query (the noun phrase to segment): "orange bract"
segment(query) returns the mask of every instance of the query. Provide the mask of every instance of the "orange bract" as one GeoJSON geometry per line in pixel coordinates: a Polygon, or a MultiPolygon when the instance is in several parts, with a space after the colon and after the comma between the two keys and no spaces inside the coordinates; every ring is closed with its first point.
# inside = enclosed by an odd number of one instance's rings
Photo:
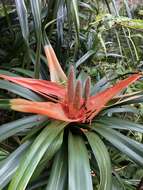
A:
{"type": "Polygon", "coordinates": [[[45,49],[45,53],[47,57],[48,61],[48,64],[50,72],[51,81],[55,82],[59,82],[66,81],[67,79],[67,78],[60,65],[53,49],[51,45],[49,44],[50,45],[46,45],[44,49],[45,49]]]}

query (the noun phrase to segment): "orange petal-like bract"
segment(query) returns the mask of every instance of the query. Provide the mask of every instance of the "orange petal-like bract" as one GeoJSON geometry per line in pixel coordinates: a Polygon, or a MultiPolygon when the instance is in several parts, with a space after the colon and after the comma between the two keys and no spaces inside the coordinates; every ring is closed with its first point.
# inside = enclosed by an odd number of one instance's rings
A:
{"type": "Polygon", "coordinates": [[[77,119],[71,119],[67,117],[63,109],[62,110],[62,105],[57,103],[49,102],[34,102],[22,99],[12,99],[10,102],[11,107],[13,110],[28,113],[34,113],[44,115],[57,120],[60,120],[68,122],[74,122],[79,120],[77,119]]]}
{"type": "Polygon", "coordinates": [[[1,78],[8,80],[12,82],[20,85],[29,89],[33,90],[33,91],[38,93],[46,97],[46,96],[48,97],[49,95],[53,95],[58,97],[59,98],[63,98],[63,97],[65,94],[65,87],[61,85],[54,82],[44,80],[36,79],[27,78],[17,77],[12,77],[4,75],[1,74],[0,77],[1,78]]]}
{"type": "Polygon", "coordinates": [[[126,79],[120,81],[112,87],[109,88],[101,92],[94,96],[90,97],[90,98],[87,105],[87,109],[92,111],[93,113],[91,114],[89,119],[91,119],[100,112],[109,101],[116,95],[124,89],[129,85],[131,84],[140,78],[142,76],[139,74],[135,74],[131,76],[126,79]]]}
{"type": "Polygon", "coordinates": [[[66,82],[67,80],[67,78],[64,72],[61,67],[61,65],[60,65],[55,53],[51,45],[49,45],[51,44],[47,45],[44,47],[46,56],[47,57],[49,69],[50,73],[51,81],[59,83],[62,82],[66,82]]]}

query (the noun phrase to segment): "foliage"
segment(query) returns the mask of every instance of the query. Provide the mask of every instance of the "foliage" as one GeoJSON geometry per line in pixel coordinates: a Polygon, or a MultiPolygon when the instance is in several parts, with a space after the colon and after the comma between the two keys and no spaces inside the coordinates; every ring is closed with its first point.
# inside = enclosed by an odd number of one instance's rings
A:
{"type": "Polygon", "coordinates": [[[0,187],[3,189],[32,189],[62,189],[60,190],[69,189],[97,189],[101,190],[120,189],[136,189],[143,174],[142,168],[143,164],[142,125],[137,123],[142,123],[142,75],[138,70],[142,71],[142,32],[143,26],[141,18],[133,18],[133,13],[126,1],[124,1],[124,7],[119,10],[115,1],[96,1],[59,0],[55,1],[47,0],[40,0],[21,1],[15,0],[16,10],[13,6],[7,7],[2,4],[5,15],[0,19],[0,23],[5,23],[0,31],[1,35],[0,59],[1,63],[0,77],[6,80],[0,80],[0,102],[1,112],[4,117],[5,125],[1,121],[0,132],[0,187]],[[50,50],[45,48],[50,41],[55,50],[58,60],[51,46],[50,50]],[[44,48],[48,61],[50,76],[47,67],[47,61],[43,53],[44,48]],[[67,77],[61,69],[59,62],[69,76],[67,77]],[[42,111],[41,110],[45,105],[47,105],[46,110],[42,111]],[[10,110],[12,109],[26,113],[20,113],[10,110]],[[53,109],[57,114],[50,115],[53,109]],[[134,85],[128,86],[132,83],[139,79],[134,85]],[[27,113],[35,113],[40,115],[30,115],[27,113]],[[64,118],[60,119],[61,115],[59,115],[64,113],[64,118]],[[91,87],[88,73],[91,77],[91,87]],[[53,81],[46,83],[49,78],[53,81]],[[64,107],[61,111],[60,104],[64,107]],[[27,100],[19,99],[19,96],[27,100]],[[75,79],[75,74],[77,77],[77,83],[75,79]],[[70,69],[72,64],[74,68],[70,69]],[[57,107],[53,107],[56,103],[57,107]],[[65,91],[68,92],[65,96],[65,91]],[[71,104],[74,103],[75,107],[71,104]]]}

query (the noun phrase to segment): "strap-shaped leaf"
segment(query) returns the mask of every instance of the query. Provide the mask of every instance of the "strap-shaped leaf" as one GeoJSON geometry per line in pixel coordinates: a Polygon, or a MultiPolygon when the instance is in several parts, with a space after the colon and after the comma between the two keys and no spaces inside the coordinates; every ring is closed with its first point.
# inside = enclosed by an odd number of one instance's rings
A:
{"type": "Polygon", "coordinates": [[[84,141],[83,141],[82,137],[75,135],[74,135],[71,133],[69,133],[68,150],[69,161],[68,162],[69,166],[68,170],[69,182],[68,181],[69,188],[67,189],[72,190],[78,189],[79,190],[93,190],[92,184],[92,180],[91,178],[89,161],[88,154],[84,141]]]}
{"type": "MultiPolygon", "coordinates": [[[[33,71],[26,69],[15,67],[17,68],[13,68],[11,69],[21,74],[25,74],[24,75],[32,78],[34,75],[33,71]]],[[[8,73],[7,75],[9,75],[8,73]]]]}
{"type": "Polygon", "coordinates": [[[127,137],[116,131],[112,129],[106,128],[106,126],[98,125],[93,125],[95,131],[97,132],[109,141],[114,146],[129,157],[130,158],[139,165],[143,167],[143,145],[140,143],[127,137]]]}
{"type": "Polygon", "coordinates": [[[46,152],[39,164],[34,172],[34,173],[31,180],[33,181],[34,180],[39,177],[40,174],[47,165],[48,161],[52,159],[52,158],[59,149],[60,148],[63,141],[63,133],[60,133],[54,140],[46,152]]]}
{"type": "Polygon", "coordinates": [[[72,1],[66,0],[65,3],[66,1],[67,13],[69,26],[70,32],[72,32],[71,27],[72,23],[73,25],[73,22],[76,30],[76,39],[77,37],[76,41],[76,45],[78,45],[79,36],[80,28],[79,12],[78,11],[78,1],[76,0],[70,0],[72,1]]]}
{"type": "Polygon", "coordinates": [[[101,117],[101,119],[99,119],[99,121],[103,126],[104,124],[106,128],[120,129],[129,130],[135,131],[143,133],[143,125],[135,123],[125,120],[114,117],[101,117]]]}
{"type": "Polygon", "coordinates": [[[26,7],[25,2],[24,0],[18,1],[20,0],[15,0],[17,12],[18,12],[18,15],[21,28],[23,37],[27,43],[28,45],[29,38],[28,40],[29,34],[28,19],[28,15],[26,7]]]}
{"type": "Polygon", "coordinates": [[[41,123],[46,119],[46,117],[37,115],[33,116],[27,117],[20,119],[19,119],[15,121],[4,124],[0,126],[0,141],[2,141],[11,136],[16,134],[17,133],[26,129],[34,127],[36,124],[36,126],[41,123]]]}
{"type": "Polygon", "coordinates": [[[54,158],[53,166],[51,172],[50,177],[47,188],[45,189],[48,190],[62,190],[67,189],[67,174],[68,176],[67,169],[68,164],[67,161],[67,156],[66,151],[67,151],[65,147],[63,146],[58,152],[56,155],[55,160],[54,158]]]}
{"type": "Polygon", "coordinates": [[[19,75],[9,71],[8,70],[0,69],[0,74],[5,75],[16,77],[19,77],[19,75]]]}
{"type": "Polygon", "coordinates": [[[33,92],[28,89],[12,83],[7,81],[1,80],[0,81],[0,89],[2,89],[7,90],[16,94],[22,97],[30,100],[40,101],[43,99],[41,98],[33,92]]]}
{"type": "Polygon", "coordinates": [[[8,156],[8,158],[3,161],[0,165],[0,188],[2,188],[6,186],[8,184],[17,168],[18,168],[19,163],[22,156],[23,155],[24,155],[26,149],[30,146],[31,142],[29,141],[27,141],[18,148],[12,153],[8,156]]]}
{"type": "Polygon", "coordinates": [[[80,65],[86,61],[93,55],[97,52],[93,50],[90,50],[86,53],[75,63],[76,67],[76,68],[80,66],[80,65]]]}
{"type": "Polygon", "coordinates": [[[40,34],[41,32],[41,7],[42,9],[41,4],[41,0],[30,0],[30,2],[32,14],[34,21],[35,29],[37,37],[37,38],[40,36],[37,36],[42,34],[40,34]]]}
{"type": "Polygon", "coordinates": [[[43,130],[35,140],[27,152],[27,153],[23,158],[23,160],[20,165],[11,183],[10,184],[8,189],[11,190],[25,190],[28,183],[32,175],[40,161],[45,153],[51,145],[54,140],[62,131],[67,124],[68,123],[56,121],[55,122],[53,121],[45,128],[43,130]]]}
{"type": "Polygon", "coordinates": [[[99,136],[94,133],[90,132],[86,132],[83,134],[85,134],[87,138],[92,150],[98,165],[100,172],[100,185],[98,189],[99,190],[107,190],[111,189],[112,185],[111,181],[112,175],[112,170],[111,166],[110,159],[107,149],[103,142],[99,137],[99,136]]]}
{"type": "Polygon", "coordinates": [[[79,35],[80,25],[79,17],[78,6],[78,1],[76,0],[71,0],[71,12],[73,15],[73,19],[75,26],[77,34],[78,35],[79,35]]]}
{"type": "Polygon", "coordinates": [[[42,37],[41,22],[41,10],[42,6],[41,8],[42,4],[41,6],[41,0],[30,0],[31,9],[34,21],[35,30],[37,41],[37,47],[36,51],[35,64],[34,62],[35,66],[35,78],[39,78],[40,66],[40,57],[41,49],[42,37]]]}

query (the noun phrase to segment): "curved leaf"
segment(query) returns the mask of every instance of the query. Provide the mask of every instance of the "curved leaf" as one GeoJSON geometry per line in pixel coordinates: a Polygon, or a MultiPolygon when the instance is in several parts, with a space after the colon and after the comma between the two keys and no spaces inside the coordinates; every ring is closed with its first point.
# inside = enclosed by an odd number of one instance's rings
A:
{"type": "Polygon", "coordinates": [[[63,141],[63,133],[62,133],[58,135],[54,140],[44,155],[42,159],[34,172],[34,173],[31,180],[33,181],[33,179],[36,179],[47,165],[48,162],[54,155],[59,149],[60,148],[63,141]]]}
{"type": "Polygon", "coordinates": [[[16,77],[20,76],[16,74],[6,70],[0,69],[0,74],[11,76],[16,77]]]}
{"type": "Polygon", "coordinates": [[[17,10],[20,24],[22,32],[23,37],[27,43],[28,45],[29,38],[28,40],[29,36],[29,32],[28,21],[28,15],[26,7],[25,2],[24,0],[18,1],[20,0],[15,0],[17,10]]]}
{"type": "Polygon", "coordinates": [[[2,141],[7,138],[21,131],[25,131],[23,130],[34,127],[36,125],[40,124],[42,122],[47,118],[43,116],[35,115],[37,116],[24,117],[26,118],[19,119],[15,121],[4,124],[0,126],[0,141],[2,141]]]}
{"type": "Polygon", "coordinates": [[[90,50],[86,53],[75,63],[76,67],[80,66],[80,65],[88,59],[90,58],[88,57],[90,57],[96,53],[96,51],[92,50],[90,50]]]}
{"type": "Polygon", "coordinates": [[[10,184],[8,189],[11,190],[25,190],[26,187],[32,175],[40,161],[45,153],[51,145],[51,144],[58,134],[60,134],[64,128],[64,127],[68,124],[64,122],[60,122],[56,121],[58,122],[52,122],[45,128],[43,130],[35,140],[29,149],[27,153],[23,158],[23,160],[20,165],[11,183],[10,184]]]}
{"type": "Polygon", "coordinates": [[[97,132],[109,141],[114,146],[129,157],[136,163],[142,167],[143,167],[143,145],[140,143],[127,137],[116,131],[112,129],[105,127],[107,126],[100,125],[96,124],[98,125],[93,125],[95,131],[97,132]]]}
{"type": "Polygon", "coordinates": [[[74,135],[71,133],[69,133],[68,146],[68,156],[69,162],[68,160],[69,166],[68,170],[69,182],[69,190],[76,190],[74,189],[83,190],[93,190],[92,184],[92,180],[91,178],[89,161],[87,149],[86,150],[85,144],[81,136],[74,135]]]}
{"type": "Polygon", "coordinates": [[[0,89],[2,89],[7,90],[16,94],[22,97],[30,100],[41,101],[42,101],[42,98],[41,98],[33,92],[28,89],[12,83],[7,81],[1,80],[0,81],[0,89]]]}
{"type": "Polygon", "coordinates": [[[35,31],[37,40],[37,42],[36,55],[34,64],[35,68],[35,78],[39,78],[40,66],[40,57],[41,49],[42,37],[41,22],[41,9],[42,7],[41,0],[30,0],[31,9],[34,22],[35,31]]]}
{"type": "Polygon", "coordinates": [[[101,117],[101,119],[99,120],[102,125],[105,125],[106,128],[110,127],[108,128],[119,129],[130,130],[139,132],[143,133],[143,125],[135,123],[125,120],[113,117],[101,117]]]}
{"type": "Polygon", "coordinates": [[[21,158],[24,154],[27,148],[30,146],[31,142],[29,141],[27,141],[18,148],[12,153],[8,156],[8,158],[3,161],[0,165],[0,187],[2,188],[6,186],[8,184],[17,168],[18,168],[19,163],[21,158]]]}
{"type": "Polygon", "coordinates": [[[54,158],[53,166],[51,172],[50,177],[47,188],[45,189],[48,190],[60,190],[67,189],[66,184],[67,186],[67,174],[68,176],[67,169],[67,164],[68,166],[67,159],[66,151],[65,147],[62,147],[58,152],[56,155],[55,160],[54,158]]]}
{"type": "MultiPolygon", "coordinates": [[[[17,68],[13,68],[11,69],[17,72],[25,75],[32,78],[34,75],[33,71],[28,70],[28,69],[17,68]]],[[[8,73],[7,75],[9,75],[8,73]]],[[[1,74],[2,74],[2,73],[1,72],[1,74]]],[[[3,74],[4,74],[4,73],[3,72],[3,74]]],[[[6,75],[6,74],[5,73],[5,75],[6,75]]]]}
{"type": "Polygon", "coordinates": [[[85,134],[87,138],[92,150],[98,165],[100,172],[100,185],[98,189],[99,190],[107,190],[111,189],[112,185],[111,181],[112,175],[112,171],[110,159],[109,154],[106,147],[103,142],[99,137],[99,136],[94,133],[90,132],[86,132],[83,134],[85,134]]]}
{"type": "Polygon", "coordinates": [[[73,15],[73,19],[75,26],[77,34],[78,35],[79,35],[80,25],[79,17],[78,6],[78,1],[76,0],[71,0],[71,12],[73,15]]]}

